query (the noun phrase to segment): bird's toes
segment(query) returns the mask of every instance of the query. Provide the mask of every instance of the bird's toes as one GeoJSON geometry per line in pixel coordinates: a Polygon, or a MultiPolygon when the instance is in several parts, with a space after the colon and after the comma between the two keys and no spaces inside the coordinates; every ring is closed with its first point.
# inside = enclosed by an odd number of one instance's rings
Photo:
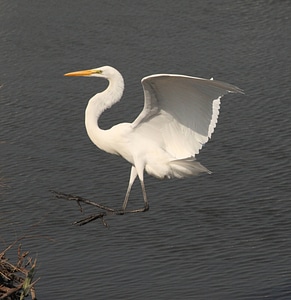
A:
{"type": "Polygon", "coordinates": [[[143,211],[145,212],[149,210],[149,204],[147,203],[145,203],[144,210],[143,211]]]}

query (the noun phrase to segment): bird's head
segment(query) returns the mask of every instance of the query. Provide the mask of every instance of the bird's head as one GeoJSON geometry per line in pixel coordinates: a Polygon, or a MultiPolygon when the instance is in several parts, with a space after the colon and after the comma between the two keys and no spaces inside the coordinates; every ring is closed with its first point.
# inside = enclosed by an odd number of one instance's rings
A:
{"type": "Polygon", "coordinates": [[[80,76],[93,77],[97,77],[109,79],[118,71],[109,66],[103,66],[103,67],[85,70],[67,73],[63,75],[66,76],[80,76]]]}

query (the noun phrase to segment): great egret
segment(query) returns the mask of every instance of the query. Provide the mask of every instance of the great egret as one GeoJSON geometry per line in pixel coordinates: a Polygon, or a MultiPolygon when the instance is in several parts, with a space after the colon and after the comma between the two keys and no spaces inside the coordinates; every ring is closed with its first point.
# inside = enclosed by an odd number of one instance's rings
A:
{"type": "Polygon", "coordinates": [[[98,125],[98,119],[103,112],[121,99],[124,89],[124,81],[122,76],[115,68],[108,66],[98,68],[68,73],[64,76],[85,76],[106,78],[109,82],[107,89],[102,92],[98,93],[89,100],[85,113],[85,125],[89,137],[96,146],[109,153],[121,156],[131,164],[131,171],[128,186],[122,208],[123,212],[126,209],[131,189],[137,175],[140,181],[143,195],[144,207],[141,211],[147,211],[149,207],[144,182],[144,170],[149,174],[158,178],[181,178],[199,174],[203,172],[211,174],[209,170],[196,161],[195,156],[211,136],[216,126],[220,105],[220,98],[229,92],[241,94],[242,90],[235,86],[223,82],[181,75],[167,74],[158,74],[145,77],[141,81],[144,92],[144,108],[133,123],[122,123],[114,126],[108,130],[102,130],[98,125]]]}

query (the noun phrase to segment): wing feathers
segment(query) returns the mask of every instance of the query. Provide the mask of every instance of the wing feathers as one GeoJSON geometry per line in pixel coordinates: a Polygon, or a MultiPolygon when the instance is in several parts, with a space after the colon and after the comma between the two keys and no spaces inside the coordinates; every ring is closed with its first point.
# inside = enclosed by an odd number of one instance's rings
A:
{"type": "Polygon", "coordinates": [[[199,175],[199,173],[206,173],[211,174],[211,171],[210,171],[197,161],[195,159],[191,158],[185,158],[187,159],[174,160],[169,163],[172,171],[172,176],[176,178],[182,178],[191,176],[195,175],[199,175]]]}
{"type": "Polygon", "coordinates": [[[228,92],[241,93],[240,89],[232,85],[218,81],[180,75],[174,75],[160,74],[146,77],[142,79],[145,101],[143,110],[137,118],[132,124],[133,128],[148,138],[154,137],[165,150],[173,157],[177,159],[183,159],[188,157],[195,156],[211,136],[215,128],[219,114],[220,102],[220,98],[228,92]]]}

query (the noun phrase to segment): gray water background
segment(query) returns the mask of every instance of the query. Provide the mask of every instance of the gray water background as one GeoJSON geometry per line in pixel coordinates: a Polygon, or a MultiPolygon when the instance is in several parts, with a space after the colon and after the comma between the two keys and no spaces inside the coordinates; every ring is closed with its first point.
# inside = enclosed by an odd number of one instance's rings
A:
{"type": "MultiPolygon", "coordinates": [[[[91,0],[77,1],[0,1],[1,42],[0,47],[0,123],[0,176],[8,186],[0,188],[0,237],[2,249],[17,238],[26,235],[35,237],[22,240],[23,248],[38,259],[37,277],[42,277],[35,288],[39,299],[291,299],[291,174],[290,71],[291,1],[264,1],[201,0],[193,1],[95,1],[91,0]],[[84,126],[84,111],[89,97],[106,87],[106,81],[86,78],[64,78],[63,74],[70,71],[112,65],[123,74],[126,85],[123,100],[102,116],[101,124],[105,129],[119,122],[134,120],[144,104],[140,78],[155,73],[176,73],[222,80],[236,85],[245,90],[245,95],[229,95],[223,98],[219,122],[213,137],[198,156],[198,160],[212,171],[212,175],[182,180],[162,181],[146,176],[145,180],[151,210],[144,214],[108,218],[109,230],[96,221],[83,227],[72,226],[72,222],[95,212],[94,208],[86,206],[83,216],[75,204],[53,198],[48,190],[53,189],[82,196],[115,207],[121,207],[128,180],[130,165],[121,159],[100,151],[88,139],[84,126]]],[[[139,207],[142,203],[140,188],[137,183],[131,195],[130,207],[139,207]]]]}

